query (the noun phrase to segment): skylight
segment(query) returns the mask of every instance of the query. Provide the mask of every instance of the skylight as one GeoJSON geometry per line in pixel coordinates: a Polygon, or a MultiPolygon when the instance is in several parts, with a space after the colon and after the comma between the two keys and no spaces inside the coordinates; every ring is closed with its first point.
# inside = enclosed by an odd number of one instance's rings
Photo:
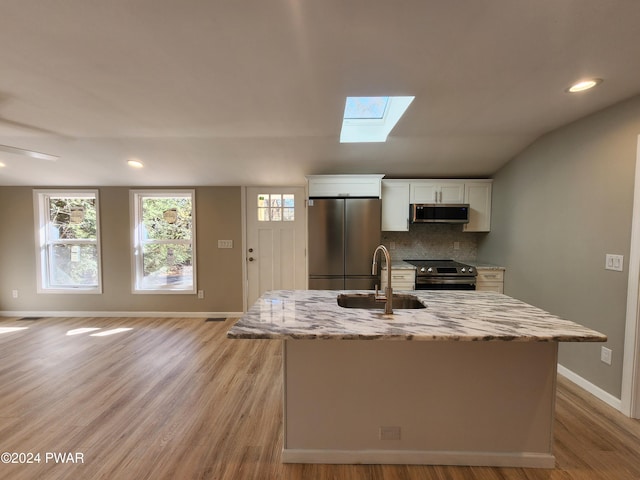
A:
{"type": "Polygon", "coordinates": [[[386,108],[389,102],[389,97],[347,97],[344,114],[344,119],[382,119],[384,116],[386,108]]]}
{"type": "Polygon", "coordinates": [[[401,97],[347,97],[345,105],[340,141],[342,143],[385,142],[389,134],[415,97],[410,95],[401,97]]]}

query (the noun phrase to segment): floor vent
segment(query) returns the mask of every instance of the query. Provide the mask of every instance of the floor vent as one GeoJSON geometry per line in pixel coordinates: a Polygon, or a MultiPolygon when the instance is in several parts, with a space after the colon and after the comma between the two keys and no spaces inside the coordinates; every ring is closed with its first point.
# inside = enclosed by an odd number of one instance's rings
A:
{"type": "Polygon", "coordinates": [[[42,319],[44,317],[23,317],[19,319],[17,320],[20,320],[33,321],[42,319]]]}
{"type": "Polygon", "coordinates": [[[226,318],[208,318],[207,317],[206,322],[222,322],[226,320],[226,318]]]}

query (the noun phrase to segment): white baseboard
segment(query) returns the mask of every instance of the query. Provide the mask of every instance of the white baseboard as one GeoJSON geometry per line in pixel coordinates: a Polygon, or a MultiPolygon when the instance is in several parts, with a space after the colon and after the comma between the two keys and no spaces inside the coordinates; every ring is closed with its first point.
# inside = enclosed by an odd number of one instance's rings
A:
{"type": "Polygon", "coordinates": [[[582,388],[604,402],[617,410],[622,412],[622,404],[621,400],[612,395],[580,376],[574,372],[559,364],[557,369],[558,373],[582,388]]]}
{"type": "Polygon", "coordinates": [[[151,311],[0,311],[0,317],[134,317],[179,318],[223,318],[238,317],[242,316],[243,312],[173,312],[159,311],[155,312],[151,311]]]}
{"type": "Polygon", "coordinates": [[[543,468],[555,468],[555,457],[550,453],[520,452],[466,452],[432,451],[384,450],[325,450],[303,449],[283,449],[282,456],[282,463],[316,463],[339,464],[399,464],[432,465],[481,466],[543,468]]]}

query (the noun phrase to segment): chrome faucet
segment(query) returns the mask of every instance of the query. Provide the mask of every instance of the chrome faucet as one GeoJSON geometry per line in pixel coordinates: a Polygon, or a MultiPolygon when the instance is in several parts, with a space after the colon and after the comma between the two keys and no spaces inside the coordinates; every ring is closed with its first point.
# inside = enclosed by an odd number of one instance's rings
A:
{"type": "Polygon", "coordinates": [[[376,260],[378,252],[382,251],[385,257],[387,269],[387,284],[384,295],[380,295],[377,283],[375,286],[375,301],[385,302],[385,314],[393,314],[392,306],[393,292],[391,282],[392,278],[391,269],[391,258],[388,249],[383,245],[379,245],[375,250],[373,254],[372,275],[377,275],[377,264],[376,260]]]}

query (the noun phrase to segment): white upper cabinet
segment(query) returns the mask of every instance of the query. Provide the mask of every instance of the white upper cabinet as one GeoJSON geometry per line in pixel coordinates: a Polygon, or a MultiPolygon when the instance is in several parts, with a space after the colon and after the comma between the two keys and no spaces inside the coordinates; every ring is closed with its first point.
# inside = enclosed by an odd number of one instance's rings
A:
{"type": "Polygon", "coordinates": [[[410,226],[410,204],[417,203],[437,203],[470,204],[470,222],[463,225],[463,232],[490,232],[492,180],[488,179],[417,180],[409,179],[384,179],[382,183],[382,231],[408,231],[410,226]]]}
{"type": "Polygon", "coordinates": [[[460,204],[464,203],[464,191],[465,193],[464,181],[434,180],[424,181],[417,180],[411,181],[410,190],[410,203],[423,203],[432,204],[436,203],[451,204],[460,204]]]}
{"type": "Polygon", "coordinates": [[[465,181],[465,188],[464,203],[470,204],[469,223],[463,225],[463,232],[486,232],[490,231],[491,212],[491,204],[492,180],[474,180],[472,181],[465,181]]]}
{"type": "Polygon", "coordinates": [[[381,231],[409,231],[409,208],[410,182],[407,180],[382,180],[382,208],[381,231]]]}
{"type": "Polygon", "coordinates": [[[306,177],[308,180],[308,193],[309,197],[370,197],[381,198],[381,179],[385,175],[375,174],[373,175],[311,175],[306,177]]]}

